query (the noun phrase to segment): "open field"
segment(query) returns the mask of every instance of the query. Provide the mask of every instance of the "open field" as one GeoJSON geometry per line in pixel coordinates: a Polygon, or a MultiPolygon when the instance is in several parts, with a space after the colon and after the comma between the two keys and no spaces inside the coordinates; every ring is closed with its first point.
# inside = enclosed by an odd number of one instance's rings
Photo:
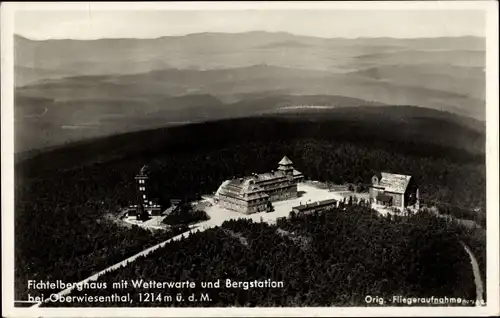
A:
{"type": "Polygon", "coordinates": [[[330,192],[326,189],[321,189],[306,183],[299,183],[298,186],[299,196],[300,197],[288,200],[273,202],[273,204],[275,211],[271,212],[265,212],[249,214],[249,215],[244,214],[222,208],[215,204],[213,204],[205,210],[212,218],[207,223],[221,224],[226,220],[243,218],[252,220],[257,223],[261,220],[268,223],[275,223],[277,218],[283,217],[287,217],[294,207],[307,202],[313,202],[331,199],[343,200],[343,196],[334,192],[330,192]]]}
{"type": "MultiPolygon", "coordinates": [[[[283,217],[288,217],[293,207],[306,203],[312,203],[318,201],[333,199],[341,201],[345,198],[348,200],[349,196],[367,199],[367,194],[356,193],[349,191],[331,191],[324,187],[318,182],[313,182],[308,181],[298,184],[298,190],[299,196],[293,199],[273,202],[274,212],[264,212],[249,214],[240,213],[222,208],[213,202],[213,196],[202,196],[202,200],[196,202],[192,202],[193,206],[206,206],[202,209],[210,216],[210,220],[200,222],[190,225],[191,228],[195,227],[202,228],[208,228],[221,225],[224,221],[240,219],[250,219],[256,222],[262,221],[272,224],[276,222],[276,219],[283,217]]],[[[166,225],[161,223],[162,217],[152,217],[152,218],[146,222],[136,221],[134,217],[124,219],[123,221],[132,224],[145,228],[157,229],[168,228],[166,225]]]]}

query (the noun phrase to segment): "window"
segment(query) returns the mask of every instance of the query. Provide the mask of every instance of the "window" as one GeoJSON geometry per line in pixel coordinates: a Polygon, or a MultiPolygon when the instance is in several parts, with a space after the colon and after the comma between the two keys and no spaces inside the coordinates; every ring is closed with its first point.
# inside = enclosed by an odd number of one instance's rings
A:
{"type": "Polygon", "coordinates": [[[143,199],[146,199],[146,195],[143,195],[143,199]]]}

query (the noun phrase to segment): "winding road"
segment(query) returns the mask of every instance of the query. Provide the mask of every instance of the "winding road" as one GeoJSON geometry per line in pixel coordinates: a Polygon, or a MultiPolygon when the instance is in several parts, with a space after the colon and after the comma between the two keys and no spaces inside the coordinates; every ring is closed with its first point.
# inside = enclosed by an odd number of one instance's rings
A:
{"type": "MultiPolygon", "coordinates": [[[[229,219],[234,218],[234,214],[231,213],[227,215],[210,215],[212,219],[196,224],[189,230],[144,250],[120,262],[108,267],[81,281],[69,288],[63,290],[56,294],[59,296],[64,296],[70,294],[75,289],[77,284],[82,284],[97,280],[98,278],[106,273],[116,270],[127,265],[140,257],[145,256],[173,241],[176,241],[192,233],[200,232],[217,226],[221,226],[223,222],[229,219]]],[[[483,299],[484,288],[478,263],[474,255],[471,251],[468,246],[461,242],[465,250],[469,256],[472,267],[476,289],[476,294],[477,306],[483,303],[483,299]]],[[[39,307],[44,303],[40,302],[30,307],[33,308],[39,307]]],[[[252,215],[241,215],[240,218],[253,218],[252,215]]],[[[213,201],[209,198],[203,198],[206,200],[213,204],[213,201]]],[[[264,221],[271,223],[274,221],[270,219],[264,221]]],[[[281,215],[276,215],[271,218],[275,219],[281,215]]],[[[275,213],[267,213],[267,215],[273,214],[275,213]]],[[[45,299],[46,303],[49,299],[45,299]]]]}
{"type": "Polygon", "coordinates": [[[462,242],[461,243],[462,245],[469,256],[472,267],[476,289],[476,296],[477,306],[483,303],[484,299],[483,297],[484,289],[484,288],[479,267],[478,263],[474,255],[468,246],[462,242]]]}

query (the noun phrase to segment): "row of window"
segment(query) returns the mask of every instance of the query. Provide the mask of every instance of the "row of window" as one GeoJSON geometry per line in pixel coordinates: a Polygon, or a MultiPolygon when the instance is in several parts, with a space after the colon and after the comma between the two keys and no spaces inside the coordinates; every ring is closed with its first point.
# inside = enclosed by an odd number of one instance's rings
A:
{"type": "Polygon", "coordinates": [[[280,189],[275,189],[267,191],[269,193],[267,194],[281,193],[285,192],[289,192],[290,188],[278,188],[280,189]]]}

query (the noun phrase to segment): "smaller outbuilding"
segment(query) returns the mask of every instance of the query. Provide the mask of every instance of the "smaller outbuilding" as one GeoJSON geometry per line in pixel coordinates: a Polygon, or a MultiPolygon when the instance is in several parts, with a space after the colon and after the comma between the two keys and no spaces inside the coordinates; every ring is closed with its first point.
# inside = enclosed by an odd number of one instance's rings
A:
{"type": "Polygon", "coordinates": [[[413,176],[382,172],[379,174],[375,174],[372,178],[372,183],[370,187],[369,195],[371,204],[381,206],[390,207],[394,207],[402,210],[408,207],[419,208],[419,190],[413,176]]]}
{"type": "Polygon", "coordinates": [[[334,199],[330,199],[328,200],[318,201],[297,206],[292,208],[292,211],[296,213],[308,213],[321,212],[333,207],[337,207],[338,205],[338,201],[334,199]]]}

